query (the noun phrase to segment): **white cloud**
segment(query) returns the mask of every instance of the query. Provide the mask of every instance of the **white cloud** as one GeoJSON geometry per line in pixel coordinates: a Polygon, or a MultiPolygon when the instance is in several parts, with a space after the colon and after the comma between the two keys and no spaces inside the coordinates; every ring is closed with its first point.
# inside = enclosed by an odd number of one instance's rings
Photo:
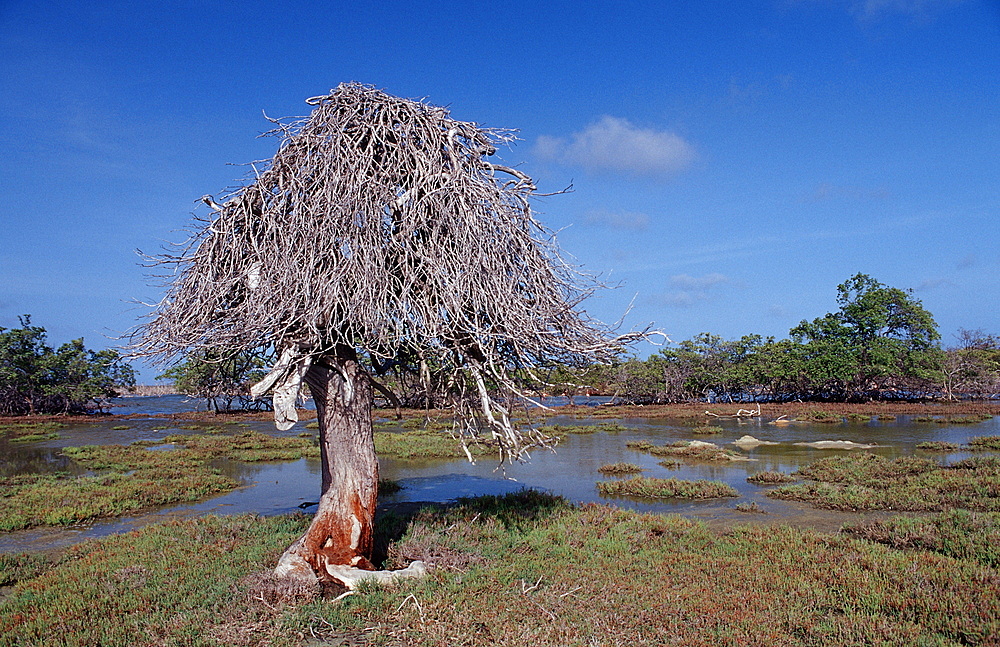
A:
{"type": "Polygon", "coordinates": [[[677,307],[690,307],[700,302],[709,300],[709,290],[717,286],[731,282],[725,275],[718,273],[711,273],[700,277],[696,277],[686,274],[673,275],[668,280],[668,285],[674,289],[660,295],[657,300],[665,305],[677,307]]]}
{"type": "Polygon", "coordinates": [[[660,296],[659,301],[665,305],[677,307],[691,307],[696,303],[707,299],[707,295],[703,293],[683,291],[671,291],[660,296]]]}
{"type": "Polygon", "coordinates": [[[585,219],[588,224],[598,225],[616,229],[637,231],[646,229],[649,225],[650,219],[648,215],[638,212],[623,212],[613,211],[595,210],[587,213],[585,219]]]}
{"type": "Polygon", "coordinates": [[[534,152],[541,158],[569,165],[576,165],[592,171],[612,171],[641,175],[661,177],[674,174],[686,168],[695,158],[694,148],[677,134],[667,131],[640,128],[623,119],[610,116],[605,116],[573,135],[568,139],[542,135],[536,141],[534,152]]]}
{"type": "Polygon", "coordinates": [[[670,285],[678,288],[685,289],[706,290],[729,281],[727,277],[720,273],[712,273],[699,277],[695,277],[685,274],[674,275],[669,278],[670,285]]]}

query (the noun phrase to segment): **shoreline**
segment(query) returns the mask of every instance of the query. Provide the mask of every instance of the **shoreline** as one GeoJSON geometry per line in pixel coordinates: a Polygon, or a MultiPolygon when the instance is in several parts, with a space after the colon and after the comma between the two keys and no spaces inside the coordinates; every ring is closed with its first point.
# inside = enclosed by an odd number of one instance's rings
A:
{"type": "MultiPolygon", "coordinates": [[[[579,418],[673,418],[684,419],[726,417],[763,418],[769,419],[792,418],[812,413],[821,412],[846,418],[854,416],[904,415],[925,416],[1000,415],[1000,401],[918,402],[902,402],[834,403],[810,402],[761,403],[759,415],[756,404],[742,403],[689,403],[654,405],[560,405],[547,410],[535,409],[529,410],[532,417],[572,416],[579,418]],[[752,415],[745,414],[752,406],[752,415]]],[[[237,411],[217,413],[209,411],[190,411],[186,412],[155,414],[126,414],[100,413],[81,415],[0,416],[0,426],[47,423],[83,423],[112,420],[157,419],[188,421],[264,421],[272,419],[273,413],[269,411],[237,411]]],[[[402,418],[428,417],[435,418],[450,417],[451,411],[441,409],[402,409],[398,412],[402,418]]],[[[373,409],[373,419],[398,417],[395,409],[373,409]]],[[[298,412],[301,422],[315,419],[316,411],[301,408],[298,412]]]]}

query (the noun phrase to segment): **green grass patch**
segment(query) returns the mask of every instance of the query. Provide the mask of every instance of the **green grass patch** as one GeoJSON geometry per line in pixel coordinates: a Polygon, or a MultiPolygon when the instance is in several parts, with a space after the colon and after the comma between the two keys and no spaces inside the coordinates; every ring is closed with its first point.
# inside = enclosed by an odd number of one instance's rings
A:
{"type": "Polygon", "coordinates": [[[751,483],[766,485],[781,484],[793,482],[797,480],[794,476],[780,472],[770,471],[761,471],[750,475],[746,480],[751,483]]]}
{"type": "Polygon", "coordinates": [[[225,428],[217,425],[201,424],[192,423],[178,426],[178,429],[197,431],[204,433],[221,433],[227,430],[225,428]]]}
{"type": "Polygon", "coordinates": [[[916,449],[924,451],[939,452],[945,453],[958,451],[961,448],[957,444],[944,441],[926,441],[917,444],[916,449]]]}
{"type": "Polygon", "coordinates": [[[45,422],[41,423],[21,423],[5,425],[0,426],[0,435],[4,436],[11,442],[35,442],[55,439],[59,437],[58,430],[64,428],[65,424],[53,422],[45,422]]]}
{"type": "Polygon", "coordinates": [[[620,475],[641,473],[643,470],[640,466],[632,463],[621,462],[601,466],[597,471],[606,475],[620,475]]]}
{"type": "Polygon", "coordinates": [[[317,459],[320,455],[320,449],[313,438],[293,437],[275,437],[253,431],[242,431],[236,434],[204,435],[171,435],[166,437],[163,442],[176,444],[182,446],[203,458],[227,458],[238,461],[249,462],[295,460],[305,457],[317,459]]]}
{"type": "Polygon", "coordinates": [[[1000,573],[978,561],[920,551],[918,555],[846,535],[827,535],[784,527],[740,526],[721,534],[678,516],[645,515],[602,505],[572,507],[557,498],[530,492],[464,501],[458,506],[421,512],[411,520],[394,518],[379,534],[393,539],[387,550],[395,567],[417,558],[436,565],[424,579],[404,582],[394,588],[363,587],[361,593],[340,600],[310,599],[310,592],[284,588],[267,575],[281,551],[302,532],[309,517],[213,517],[152,526],[73,549],[49,571],[20,583],[0,607],[0,646],[94,645],[128,647],[138,644],[300,647],[305,644],[358,645],[574,646],[605,644],[652,645],[934,645],[989,644],[1000,632],[1000,573]]]}
{"type": "Polygon", "coordinates": [[[22,580],[32,579],[41,574],[51,566],[51,560],[47,555],[35,553],[23,553],[19,554],[5,553],[0,553],[0,586],[11,586],[22,580]]]}
{"type": "Polygon", "coordinates": [[[1000,451],[1000,436],[992,435],[994,436],[980,436],[974,437],[969,441],[969,445],[972,449],[979,450],[995,450],[1000,451]]]}
{"type": "Polygon", "coordinates": [[[583,435],[597,433],[619,433],[625,430],[625,427],[617,423],[602,423],[594,425],[548,425],[539,427],[537,431],[547,436],[559,438],[564,438],[569,435],[583,435]]]}
{"type": "Polygon", "coordinates": [[[796,420],[818,423],[831,424],[839,423],[843,422],[843,417],[842,415],[820,410],[813,410],[801,415],[796,418],[796,420]]]}
{"type": "Polygon", "coordinates": [[[972,414],[974,415],[952,416],[947,419],[947,422],[951,424],[977,424],[977,423],[992,419],[993,416],[989,414],[972,414]]]}
{"type": "Polygon", "coordinates": [[[311,438],[275,438],[249,430],[232,435],[171,435],[162,440],[138,441],[128,446],[113,445],[66,447],[61,452],[92,474],[73,477],[67,474],[23,475],[0,479],[0,532],[44,525],[66,525],[96,518],[121,516],[154,506],[193,501],[233,490],[240,483],[207,466],[210,459],[221,458],[249,462],[319,457],[319,449],[311,438]],[[172,451],[150,451],[147,447],[174,443],[179,448],[172,451]]]}
{"type": "Polygon", "coordinates": [[[664,457],[681,459],[698,462],[724,462],[742,460],[746,460],[745,456],[731,450],[722,448],[712,443],[703,443],[699,441],[679,441],[666,445],[656,445],[646,441],[630,441],[626,443],[626,447],[647,453],[657,457],[664,457]]]}
{"type": "Polygon", "coordinates": [[[128,430],[132,428],[128,425],[116,425],[111,427],[112,430],[128,430]]]}
{"type": "Polygon", "coordinates": [[[0,479],[0,530],[7,531],[42,525],[66,525],[96,518],[120,516],[153,506],[195,501],[210,495],[229,491],[237,486],[238,482],[207,468],[200,458],[188,451],[158,452],[135,446],[110,446],[67,447],[63,450],[73,461],[98,474],[74,477],[64,474],[41,474],[21,475],[0,479]]]}
{"type": "MultiPolygon", "coordinates": [[[[449,433],[432,429],[416,429],[411,431],[401,432],[375,431],[374,436],[376,452],[379,456],[401,459],[444,458],[466,458],[460,439],[449,433]]],[[[474,457],[499,455],[499,450],[497,446],[484,440],[467,440],[469,451],[474,457]]]]}
{"type": "Polygon", "coordinates": [[[244,579],[272,560],[302,531],[304,517],[261,518],[247,516],[223,518],[212,517],[157,525],[76,548],[44,574],[20,584],[0,608],[0,646],[31,645],[100,645],[104,647],[163,644],[186,645],[234,644],[228,625],[230,611],[238,608],[246,613],[240,620],[254,624],[257,616],[233,590],[251,584],[244,579]]]}
{"type": "Polygon", "coordinates": [[[960,559],[973,560],[995,567],[1000,566],[1000,513],[981,513],[962,510],[950,510],[938,514],[920,517],[898,516],[885,520],[876,520],[847,525],[842,530],[855,536],[901,549],[922,549],[932,551],[960,559]]]}
{"type": "Polygon", "coordinates": [[[59,433],[54,432],[50,433],[36,433],[19,436],[10,439],[10,442],[16,443],[39,442],[57,439],[61,436],[59,433]]]}
{"type": "Polygon", "coordinates": [[[666,479],[643,477],[636,477],[626,480],[603,481],[596,484],[600,495],[609,496],[647,498],[672,498],[703,499],[739,496],[737,491],[730,486],[718,481],[698,480],[694,481],[671,478],[666,479]]]}
{"type": "Polygon", "coordinates": [[[965,460],[943,467],[932,461],[909,457],[903,457],[891,460],[872,453],[826,458],[800,470],[797,474],[813,482],[780,487],[767,493],[770,498],[805,501],[822,508],[845,510],[863,510],[886,509],[905,511],[940,511],[956,508],[984,511],[1000,511],[1000,460],[965,460]]]}
{"type": "Polygon", "coordinates": [[[695,427],[692,431],[693,434],[698,435],[714,435],[722,433],[724,431],[722,427],[716,426],[698,426],[700,427],[695,427]]]}
{"type": "Polygon", "coordinates": [[[422,417],[407,418],[400,422],[395,424],[395,426],[411,430],[438,431],[442,431],[450,429],[454,426],[454,422],[450,419],[445,417],[422,417]]]}

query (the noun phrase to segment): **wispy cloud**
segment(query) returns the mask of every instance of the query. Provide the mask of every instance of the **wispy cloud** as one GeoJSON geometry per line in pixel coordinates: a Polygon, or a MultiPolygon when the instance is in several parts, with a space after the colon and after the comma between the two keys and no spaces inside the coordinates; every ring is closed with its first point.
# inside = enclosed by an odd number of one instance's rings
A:
{"type": "Polygon", "coordinates": [[[867,187],[848,185],[841,185],[824,182],[817,185],[810,194],[805,197],[804,202],[822,202],[834,200],[870,201],[887,200],[890,196],[889,188],[884,186],[872,187],[867,187]]]}
{"type": "Polygon", "coordinates": [[[907,15],[917,18],[926,18],[938,11],[960,3],[964,0],[854,0],[851,8],[864,19],[874,19],[889,14],[900,14],[907,15]]]}
{"type": "Polygon", "coordinates": [[[537,138],[534,151],[540,158],[565,164],[580,166],[591,171],[609,171],[661,178],[675,174],[687,167],[695,158],[694,148],[680,136],[670,131],[639,128],[625,119],[610,116],[605,116],[568,138],[543,135],[537,138]]]}
{"type": "Polygon", "coordinates": [[[960,259],[956,266],[958,269],[963,270],[972,268],[978,265],[978,257],[974,254],[969,254],[960,259]]]}
{"type": "Polygon", "coordinates": [[[673,275],[668,280],[668,286],[673,289],[668,290],[657,297],[657,301],[665,305],[677,307],[691,307],[698,303],[709,300],[710,296],[709,291],[716,287],[731,282],[726,276],[720,273],[710,273],[699,277],[683,274],[673,275]]]}
{"type": "Polygon", "coordinates": [[[951,288],[956,287],[955,283],[948,279],[940,278],[938,279],[928,279],[923,281],[913,289],[918,292],[924,291],[929,291],[941,288],[951,288]]]}
{"type": "Polygon", "coordinates": [[[687,289],[706,290],[712,287],[728,282],[729,280],[726,276],[720,273],[710,273],[700,277],[696,277],[686,274],[680,274],[671,276],[669,280],[669,284],[674,287],[687,289]]]}
{"type": "MultiPolygon", "coordinates": [[[[937,13],[959,4],[967,0],[834,0],[833,4],[838,5],[856,16],[860,22],[872,22],[890,16],[907,16],[914,20],[923,21],[933,18],[937,13]]],[[[790,0],[793,4],[797,2],[830,4],[830,0],[790,0]]]]}
{"type": "Polygon", "coordinates": [[[646,229],[650,223],[650,219],[648,215],[639,212],[596,210],[592,210],[586,214],[585,219],[587,224],[602,226],[614,229],[637,231],[646,229]]]}

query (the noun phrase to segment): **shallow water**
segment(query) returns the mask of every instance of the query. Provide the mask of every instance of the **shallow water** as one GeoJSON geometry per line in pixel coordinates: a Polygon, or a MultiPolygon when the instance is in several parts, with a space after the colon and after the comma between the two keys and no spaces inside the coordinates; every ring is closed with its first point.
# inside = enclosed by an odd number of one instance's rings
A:
{"type": "MultiPolygon", "coordinates": [[[[765,420],[711,419],[708,424],[723,427],[723,433],[708,437],[691,434],[698,420],[686,425],[671,421],[636,418],[586,421],[557,417],[545,424],[581,425],[617,422],[625,428],[622,432],[571,435],[553,451],[536,451],[529,462],[499,469],[491,459],[472,464],[464,460],[380,460],[381,477],[398,481],[404,489],[383,500],[390,503],[416,501],[445,502],[458,497],[505,493],[529,487],[561,495],[574,502],[604,502],[644,512],[677,513],[715,525],[738,523],[788,523],[833,531],[844,523],[880,513],[861,514],[816,510],[799,503],[770,500],[765,495],[769,488],[745,482],[748,475],[758,471],[792,472],[823,457],[854,451],[869,451],[889,457],[917,455],[949,462],[963,457],[963,453],[943,455],[918,451],[914,445],[928,440],[966,443],[973,436],[1000,435],[1000,417],[977,424],[918,423],[902,415],[894,420],[861,423],[772,425],[765,420]],[[698,502],[671,500],[649,501],[603,498],[597,493],[596,482],[607,479],[596,471],[604,464],[629,461],[645,468],[644,476],[720,480],[738,489],[740,498],[698,502]],[[683,464],[672,470],[659,465],[660,459],[625,447],[629,440],[645,440],[660,445],[677,440],[705,440],[736,449],[730,443],[744,435],[778,443],[740,451],[751,460],[718,464],[683,464]],[[865,450],[822,450],[793,444],[821,440],[846,440],[879,446],[865,450]],[[741,513],[734,509],[737,503],[755,503],[768,514],[741,513]]],[[[236,491],[194,504],[171,506],[140,515],[67,528],[47,528],[0,534],[0,552],[54,549],[92,537],[121,532],[155,521],[210,513],[221,514],[254,513],[269,515],[300,511],[299,505],[319,499],[320,461],[303,459],[259,465],[225,461],[215,465],[246,484],[236,491]]],[[[59,429],[60,438],[38,443],[10,443],[0,440],[0,475],[64,470],[71,466],[58,452],[64,446],[91,444],[126,444],[138,440],[158,440],[171,433],[199,433],[176,426],[189,423],[152,418],[83,424],[59,429]]],[[[135,399],[128,406],[132,413],[174,413],[190,409],[177,395],[135,399]]],[[[253,429],[276,434],[269,421],[218,425],[225,430],[253,429]]],[[[294,436],[307,431],[301,422],[282,435],[294,436]]]]}

